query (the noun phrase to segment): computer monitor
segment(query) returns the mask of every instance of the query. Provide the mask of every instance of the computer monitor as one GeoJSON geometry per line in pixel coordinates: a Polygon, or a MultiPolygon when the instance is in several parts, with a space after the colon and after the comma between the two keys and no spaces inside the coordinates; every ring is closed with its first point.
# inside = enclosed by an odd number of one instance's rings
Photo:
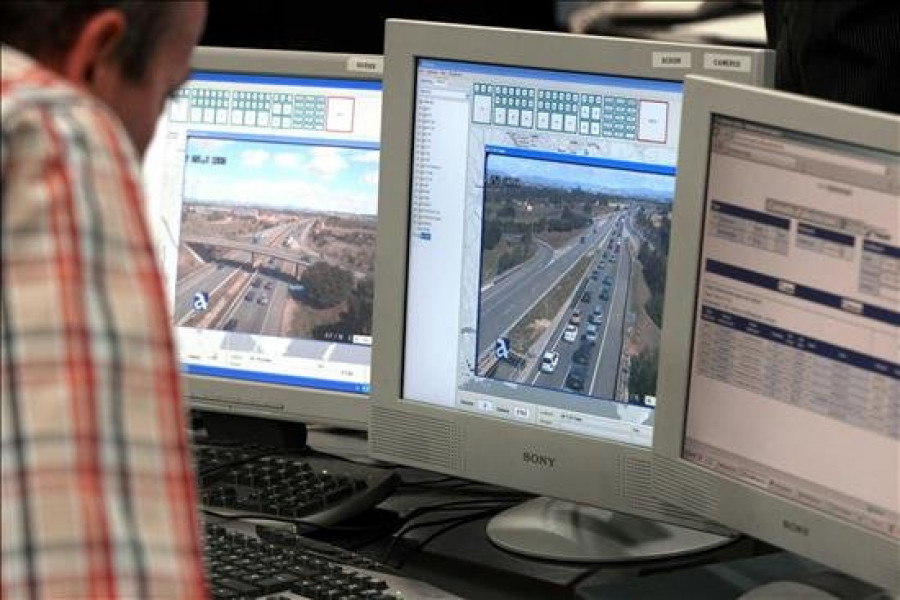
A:
{"type": "Polygon", "coordinates": [[[366,428],[370,380],[371,328],[382,86],[380,56],[198,47],[190,79],[167,105],[145,160],[144,171],[161,264],[165,271],[189,404],[222,425],[227,421],[213,415],[260,417],[263,421],[246,420],[229,433],[260,437],[248,423],[323,423],[354,429],[366,428]]]}
{"type": "MultiPolygon", "coordinates": [[[[370,454],[379,458],[641,516],[706,527],[686,512],[658,502],[649,485],[656,362],[684,76],[693,71],[716,73],[750,83],[771,84],[771,52],[407,21],[388,21],[386,31],[385,101],[380,190],[370,454]]],[[[570,504],[541,502],[527,517],[492,520],[488,534],[499,546],[537,555],[574,560],[631,560],[686,551],[693,543],[668,545],[676,537],[666,524],[629,521],[624,515],[572,510],[570,504]],[[605,525],[629,529],[604,536],[590,535],[605,525]]],[[[692,530],[685,537],[697,536],[706,545],[710,538],[692,530]]]]}
{"type": "Polygon", "coordinates": [[[665,499],[721,523],[895,592],[900,592],[900,117],[791,95],[698,78],[686,82],[682,140],[669,267],[654,449],[657,490],[665,499]]]}

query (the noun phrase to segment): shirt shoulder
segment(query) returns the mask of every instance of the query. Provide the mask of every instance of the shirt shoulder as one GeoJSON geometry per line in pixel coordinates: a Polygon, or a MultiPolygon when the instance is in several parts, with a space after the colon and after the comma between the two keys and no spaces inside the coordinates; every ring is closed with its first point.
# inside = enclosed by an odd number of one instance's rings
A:
{"type": "MultiPolygon", "coordinates": [[[[119,119],[105,104],[46,69],[27,56],[7,46],[2,46],[2,169],[5,194],[29,197],[40,196],[46,191],[56,175],[60,175],[70,188],[83,189],[89,185],[98,194],[113,197],[125,196],[136,211],[141,212],[139,167],[133,147],[119,119]]],[[[32,212],[41,203],[27,202],[8,203],[4,200],[11,223],[4,223],[4,231],[15,222],[19,210],[32,212]]],[[[117,211],[116,203],[106,202],[103,206],[117,211]]]]}
{"type": "Polygon", "coordinates": [[[0,71],[0,96],[2,96],[2,116],[4,123],[24,108],[38,104],[87,101],[89,96],[56,74],[41,65],[26,54],[3,44],[0,54],[2,58],[2,71],[0,71]]]}
{"type": "MultiPolygon", "coordinates": [[[[66,141],[75,142],[74,147],[95,150],[113,147],[122,153],[127,162],[134,162],[134,152],[121,123],[114,113],[100,101],[39,64],[34,60],[16,49],[3,45],[2,50],[2,80],[1,103],[4,155],[16,152],[22,145],[35,140],[35,130],[46,132],[52,129],[66,141]]],[[[4,174],[7,161],[4,157],[4,174]]]]}

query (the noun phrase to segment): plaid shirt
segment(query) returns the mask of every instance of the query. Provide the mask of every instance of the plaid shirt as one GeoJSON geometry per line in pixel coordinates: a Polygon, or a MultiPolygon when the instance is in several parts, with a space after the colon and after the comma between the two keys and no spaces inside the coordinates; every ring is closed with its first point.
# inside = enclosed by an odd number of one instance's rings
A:
{"type": "Polygon", "coordinates": [[[2,49],[2,333],[2,598],[201,598],[207,595],[199,537],[195,490],[171,328],[162,285],[143,213],[140,180],[134,152],[120,123],[104,105],[5,45],[2,49]]]}

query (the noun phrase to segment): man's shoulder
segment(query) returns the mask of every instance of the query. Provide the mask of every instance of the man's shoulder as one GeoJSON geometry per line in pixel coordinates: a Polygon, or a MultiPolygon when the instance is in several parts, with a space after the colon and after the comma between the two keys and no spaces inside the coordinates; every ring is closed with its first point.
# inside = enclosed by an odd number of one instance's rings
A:
{"type": "Polygon", "coordinates": [[[36,141],[35,133],[52,130],[64,143],[77,141],[77,145],[85,151],[118,152],[131,156],[130,145],[119,120],[106,105],[85,91],[78,88],[21,52],[4,45],[2,49],[2,125],[5,153],[39,144],[46,150],[46,142],[36,141]]]}
{"type": "Polygon", "coordinates": [[[3,113],[7,114],[10,108],[22,106],[27,103],[46,102],[51,100],[76,101],[87,98],[85,94],[27,55],[11,47],[3,45],[0,54],[2,62],[2,89],[3,113]]]}
{"type": "Polygon", "coordinates": [[[34,113],[34,109],[44,109],[52,113],[57,109],[63,109],[69,112],[76,111],[97,118],[105,119],[110,117],[110,111],[99,101],[86,92],[78,88],[25,54],[11,47],[3,45],[0,54],[2,58],[2,69],[0,77],[2,81],[0,92],[3,128],[5,131],[15,121],[34,113]]]}

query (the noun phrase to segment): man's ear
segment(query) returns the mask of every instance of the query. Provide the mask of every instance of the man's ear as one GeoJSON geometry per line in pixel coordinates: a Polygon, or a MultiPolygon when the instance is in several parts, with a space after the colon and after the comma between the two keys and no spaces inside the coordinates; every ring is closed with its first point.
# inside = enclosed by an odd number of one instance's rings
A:
{"type": "Polygon", "coordinates": [[[98,87],[103,88],[111,83],[106,80],[109,76],[110,62],[114,49],[126,30],[126,21],[123,13],[115,9],[107,9],[94,14],[81,29],[70,50],[62,60],[61,69],[63,76],[76,85],[96,91],[98,87]]]}

